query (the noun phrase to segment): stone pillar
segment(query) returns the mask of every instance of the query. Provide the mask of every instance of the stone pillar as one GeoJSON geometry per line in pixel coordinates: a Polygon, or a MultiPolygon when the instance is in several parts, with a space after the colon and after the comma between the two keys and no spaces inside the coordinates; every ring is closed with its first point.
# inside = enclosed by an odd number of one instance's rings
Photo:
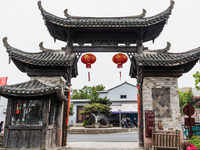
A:
{"type": "MultiPolygon", "coordinates": [[[[178,86],[177,77],[144,77],[143,80],[143,89],[142,93],[143,97],[143,113],[144,115],[145,114],[145,110],[154,110],[155,120],[155,129],[158,130],[158,121],[161,120],[164,122],[164,130],[168,130],[170,128],[181,130],[181,117],[180,112],[179,101],[178,86]]],[[[152,145],[152,141],[151,138],[147,138],[145,135],[145,117],[143,114],[143,121],[144,120],[143,124],[144,128],[144,146],[146,149],[150,149],[152,145]]]]}
{"type": "Polygon", "coordinates": [[[62,145],[62,133],[63,119],[63,114],[64,102],[61,102],[59,106],[58,115],[58,119],[57,134],[57,147],[61,147],[62,145]]]}

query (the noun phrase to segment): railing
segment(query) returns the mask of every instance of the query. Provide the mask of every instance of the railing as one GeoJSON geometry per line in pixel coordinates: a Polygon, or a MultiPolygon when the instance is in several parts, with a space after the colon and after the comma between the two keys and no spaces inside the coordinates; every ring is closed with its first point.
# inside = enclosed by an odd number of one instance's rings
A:
{"type": "Polygon", "coordinates": [[[152,150],[159,148],[158,149],[162,148],[169,149],[180,149],[181,145],[180,144],[180,131],[178,130],[153,130],[152,133],[152,150]]]}
{"type": "MultiPolygon", "coordinates": [[[[191,134],[190,130],[190,126],[186,126],[182,124],[183,139],[185,140],[189,140],[190,138],[190,134],[191,134]]],[[[192,134],[196,136],[200,135],[200,125],[194,125],[196,126],[192,126],[192,134]]]]}

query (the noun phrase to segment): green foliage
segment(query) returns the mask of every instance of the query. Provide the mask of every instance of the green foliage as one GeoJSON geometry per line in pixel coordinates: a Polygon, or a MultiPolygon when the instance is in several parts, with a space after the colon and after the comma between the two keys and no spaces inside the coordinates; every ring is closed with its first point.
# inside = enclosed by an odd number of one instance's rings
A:
{"type": "Polygon", "coordinates": [[[195,79],[195,86],[197,90],[200,90],[200,86],[197,85],[200,83],[200,72],[198,71],[197,70],[195,74],[193,74],[193,76],[195,79]]]}
{"type": "Polygon", "coordinates": [[[110,115],[111,113],[110,108],[111,110],[110,105],[113,103],[106,97],[102,98],[98,97],[98,95],[97,91],[102,91],[106,88],[102,85],[103,84],[91,87],[85,86],[82,89],[78,90],[74,90],[72,95],[71,99],[90,99],[88,103],[90,104],[83,107],[83,111],[80,112],[80,114],[85,115],[89,114],[89,115],[93,113],[96,115],[98,115],[98,112],[103,113],[107,115],[110,115]]]}
{"type": "Polygon", "coordinates": [[[98,103],[92,103],[94,104],[90,104],[83,107],[83,111],[80,112],[80,114],[85,115],[89,114],[87,115],[89,115],[93,113],[96,115],[98,115],[98,112],[102,113],[109,116],[110,114],[111,116],[111,113],[110,108],[111,110],[110,106],[104,104],[98,103]]]}
{"type": "Polygon", "coordinates": [[[102,85],[103,84],[91,87],[85,86],[81,89],[79,90],[73,90],[72,96],[71,99],[87,99],[98,98],[98,94],[97,91],[102,91],[106,88],[102,85]]]}
{"type": "Polygon", "coordinates": [[[187,106],[187,102],[191,102],[190,103],[193,107],[195,104],[193,100],[193,95],[190,89],[188,93],[186,92],[180,92],[179,90],[179,96],[180,110],[181,114],[183,114],[183,109],[186,104],[187,106]]]}
{"type": "Polygon", "coordinates": [[[99,103],[110,106],[112,103],[113,102],[109,101],[111,100],[106,97],[102,98],[100,97],[97,97],[90,99],[88,103],[91,104],[95,103],[99,103]]]}
{"type": "Polygon", "coordinates": [[[82,125],[84,128],[86,124],[87,125],[88,124],[88,120],[84,120],[82,125]]]}
{"type": "Polygon", "coordinates": [[[192,138],[186,142],[190,142],[189,143],[194,145],[195,147],[200,148],[200,137],[196,136],[192,136],[192,138]]]}
{"type": "Polygon", "coordinates": [[[74,114],[73,109],[73,103],[71,103],[69,110],[69,115],[73,115],[74,114]]]}
{"type": "Polygon", "coordinates": [[[95,123],[95,120],[93,116],[89,117],[87,124],[87,125],[91,125],[95,123]]]}

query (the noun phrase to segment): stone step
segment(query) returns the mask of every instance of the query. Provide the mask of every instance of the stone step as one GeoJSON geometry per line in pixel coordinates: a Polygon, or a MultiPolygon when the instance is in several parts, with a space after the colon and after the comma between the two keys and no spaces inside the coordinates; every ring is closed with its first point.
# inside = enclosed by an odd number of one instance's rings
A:
{"type": "Polygon", "coordinates": [[[77,123],[72,125],[74,126],[72,127],[83,127],[82,124],[84,123],[77,123]]]}
{"type": "MultiPolygon", "coordinates": [[[[62,148],[58,150],[105,150],[105,148],[77,148],[79,147],[75,148],[76,147],[70,148],[71,147],[67,148],[62,148]]],[[[123,150],[134,150],[132,149],[137,150],[144,150],[144,148],[123,148],[123,150]]],[[[122,150],[122,148],[106,148],[106,150],[122,150]]]]}
{"type": "Polygon", "coordinates": [[[85,130],[83,129],[72,129],[68,130],[69,132],[69,134],[84,134],[85,132],[85,130]]]}

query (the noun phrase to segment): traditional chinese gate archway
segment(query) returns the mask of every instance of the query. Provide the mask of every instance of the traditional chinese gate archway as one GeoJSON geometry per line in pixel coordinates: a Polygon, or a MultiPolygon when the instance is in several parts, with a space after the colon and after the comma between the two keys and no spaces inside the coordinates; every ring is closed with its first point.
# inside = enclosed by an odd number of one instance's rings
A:
{"type": "MultiPolygon", "coordinates": [[[[166,48],[158,50],[150,50],[142,45],[143,43],[149,41],[154,41],[160,34],[170,15],[175,1],[172,1],[169,7],[164,11],[152,17],[145,17],[146,12],[144,9],[142,14],[137,16],[119,17],[106,17],[102,18],[90,17],[84,17],[72,16],[65,10],[65,18],[61,18],[51,14],[44,10],[39,0],[38,5],[46,25],[51,36],[56,40],[67,42],[67,46],[58,51],[44,48],[41,42],[40,47],[43,52],[31,54],[24,52],[12,47],[7,42],[5,37],[4,44],[9,54],[10,58],[14,61],[16,65],[22,72],[26,72],[32,79],[36,79],[39,84],[42,81],[41,85],[49,89],[49,85],[43,84],[48,80],[55,79],[49,84],[58,83],[59,78],[57,77],[63,76],[67,85],[71,85],[71,78],[77,76],[77,63],[82,53],[89,52],[118,52],[127,53],[131,62],[130,71],[130,78],[137,78],[137,83],[139,103],[139,146],[144,147],[147,149],[151,147],[151,138],[146,137],[147,123],[144,119],[144,112],[147,110],[154,110],[155,121],[162,119],[165,123],[166,130],[168,127],[180,130],[180,117],[178,91],[177,78],[191,69],[199,59],[200,55],[199,48],[183,53],[167,53],[170,48],[170,43],[168,43],[166,48]],[[85,42],[91,44],[91,46],[84,46],[85,42]],[[117,46],[120,44],[125,44],[125,46],[117,46]],[[75,42],[79,46],[74,46],[75,42]],[[137,46],[132,46],[131,44],[135,44],[137,46]]],[[[62,95],[65,88],[71,89],[63,84],[62,90],[56,99],[63,101],[63,103],[59,102],[61,107],[59,112],[63,112],[61,135],[62,145],[65,146],[67,138],[67,128],[66,124],[67,120],[67,110],[68,105],[67,100],[68,92],[65,92],[65,96],[62,95]],[[64,107],[62,111],[62,106],[64,107]]],[[[54,86],[55,90],[51,93],[45,92],[42,94],[39,93],[31,95],[35,98],[48,98],[53,95],[56,98],[54,94],[58,92],[58,87],[54,86]]],[[[31,91],[26,89],[23,93],[10,94],[8,90],[5,96],[13,98],[20,97],[18,96],[27,98],[26,93],[31,91]]],[[[6,89],[16,90],[16,86],[7,86],[9,87],[0,88],[0,94],[3,94],[6,89]]],[[[46,136],[47,126],[44,124],[45,129],[40,128],[46,136]]],[[[51,101],[49,99],[45,102],[49,105],[51,101]]],[[[7,141],[9,137],[8,134],[4,141],[7,141]]],[[[49,148],[45,144],[43,148],[49,148]]],[[[4,129],[6,133],[10,130],[4,129]]],[[[31,90],[33,85],[29,85],[31,90]]],[[[44,87],[39,90],[44,91],[44,87]]],[[[9,123],[5,125],[9,128],[9,123]]],[[[44,138],[44,143],[46,142],[44,138]]]]}

